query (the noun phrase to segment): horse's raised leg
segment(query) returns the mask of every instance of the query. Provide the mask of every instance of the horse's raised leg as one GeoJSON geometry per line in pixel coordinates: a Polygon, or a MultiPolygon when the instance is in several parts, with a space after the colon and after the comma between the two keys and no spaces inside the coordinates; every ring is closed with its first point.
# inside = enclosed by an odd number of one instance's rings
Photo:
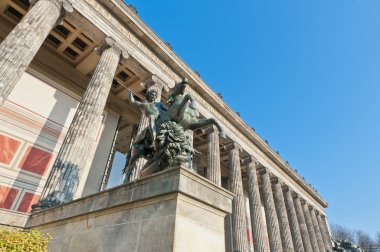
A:
{"type": "Polygon", "coordinates": [[[177,118],[183,118],[184,113],[186,112],[188,100],[189,102],[190,100],[193,104],[194,99],[193,98],[190,94],[186,94],[181,102],[179,106],[179,108],[177,112],[177,118]]]}
{"type": "Polygon", "coordinates": [[[213,118],[208,118],[210,119],[199,119],[197,122],[190,124],[188,128],[192,130],[196,130],[203,127],[210,125],[215,125],[219,131],[220,132],[219,135],[220,137],[225,139],[226,137],[226,136],[223,129],[217,121],[213,118]]]}

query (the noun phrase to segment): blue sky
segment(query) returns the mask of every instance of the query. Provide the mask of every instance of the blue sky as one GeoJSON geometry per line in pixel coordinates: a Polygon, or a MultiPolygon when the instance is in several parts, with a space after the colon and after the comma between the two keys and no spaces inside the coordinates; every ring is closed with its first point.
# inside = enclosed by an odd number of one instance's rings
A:
{"type": "Polygon", "coordinates": [[[269,140],[269,144],[320,192],[330,205],[327,211],[330,223],[342,224],[354,229],[361,229],[373,234],[380,230],[380,115],[380,18],[379,14],[380,0],[321,0],[315,1],[293,0],[282,1],[278,0],[259,1],[255,0],[226,1],[220,0],[207,0],[177,1],[171,0],[149,1],[130,0],[146,23],[165,41],[169,42],[175,51],[191,67],[200,73],[202,78],[217,92],[221,92],[225,101],[249,124],[253,126],[262,138],[269,140]]]}

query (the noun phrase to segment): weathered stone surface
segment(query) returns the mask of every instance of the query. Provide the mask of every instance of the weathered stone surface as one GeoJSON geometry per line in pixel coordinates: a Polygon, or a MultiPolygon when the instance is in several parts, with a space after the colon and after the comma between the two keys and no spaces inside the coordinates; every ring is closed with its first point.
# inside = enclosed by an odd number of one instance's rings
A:
{"type": "Polygon", "coordinates": [[[279,252],[283,251],[280,230],[278,220],[274,203],[273,195],[271,185],[269,172],[268,172],[267,168],[263,168],[260,172],[262,180],[262,192],[264,204],[266,220],[267,224],[268,235],[270,246],[270,251],[279,251],[279,252]]]}
{"type": "Polygon", "coordinates": [[[230,191],[235,195],[232,206],[233,206],[232,216],[232,226],[233,248],[234,252],[243,252],[247,251],[247,235],[245,205],[245,201],[243,191],[242,177],[241,173],[240,160],[239,156],[240,146],[234,143],[230,148],[229,157],[229,165],[230,191]]]}
{"type": "Polygon", "coordinates": [[[66,136],[62,146],[57,156],[41,197],[42,199],[35,207],[35,209],[49,207],[71,201],[75,193],[87,159],[91,144],[94,141],[97,130],[101,122],[102,115],[112,83],[113,78],[123,50],[115,43],[113,39],[108,38],[105,45],[102,48],[102,55],[89,84],[83,96],[66,136]]]}
{"type": "Polygon", "coordinates": [[[281,182],[276,178],[272,182],[274,200],[280,229],[282,243],[284,252],[293,252],[294,250],[291,234],[288,218],[286,210],[282,188],[281,182]]]}
{"type": "Polygon", "coordinates": [[[221,178],[220,157],[219,137],[219,133],[218,129],[214,126],[212,126],[208,132],[207,141],[208,139],[208,155],[207,178],[211,181],[220,186],[221,186],[221,178]]]}
{"type": "Polygon", "coordinates": [[[322,235],[320,229],[318,225],[318,222],[316,216],[315,210],[314,208],[310,206],[309,208],[312,222],[316,236],[318,245],[320,252],[326,252],[326,249],[324,244],[323,241],[322,235]]]}
{"type": "Polygon", "coordinates": [[[267,252],[266,239],[266,231],[264,223],[264,217],[262,211],[261,198],[260,194],[258,181],[257,170],[258,163],[253,156],[243,161],[246,163],[247,174],[248,180],[247,184],[248,190],[248,196],[250,208],[251,220],[251,226],[253,234],[254,251],[259,252],[267,252]]]}
{"type": "Polygon", "coordinates": [[[324,244],[328,250],[332,250],[332,243],[330,235],[328,231],[326,221],[324,216],[320,213],[318,213],[317,216],[318,223],[321,231],[322,232],[322,236],[324,243],[324,244]]]}
{"type": "Polygon", "coordinates": [[[32,228],[34,227],[49,233],[54,237],[49,247],[51,251],[152,251],[159,252],[176,251],[180,252],[201,251],[209,251],[224,252],[224,218],[232,209],[232,194],[184,168],[173,168],[124,185],[33,214],[26,227],[32,228]]]}
{"type": "Polygon", "coordinates": [[[312,247],[314,252],[319,252],[319,248],[315,232],[313,224],[311,218],[308,204],[305,202],[301,202],[302,205],[303,203],[303,208],[306,224],[311,242],[312,247]]]}
{"type": "Polygon", "coordinates": [[[305,218],[300,200],[300,198],[295,193],[294,198],[294,203],[298,221],[302,237],[302,239],[305,251],[313,251],[308,231],[306,224],[305,218]]]}
{"type": "Polygon", "coordinates": [[[72,11],[72,7],[64,1],[54,0],[39,0],[31,9],[12,31],[2,42],[0,45],[0,106],[3,104],[27,68],[58,19],[60,17],[64,10],[72,11]]]}
{"type": "Polygon", "coordinates": [[[10,226],[20,228],[18,227],[22,228],[25,227],[29,217],[29,214],[25,213],[18,212],[6,209],[0,208],[0,217],[1,215],[0,222],[0,227],[3,226],[10,226]]]}
{"type": "Polygon", "coordinates": [[[301,233],[295,209],[293,199],[292,192],[290,188],[286,187],[284,190],[284,196],[285,202],[287,209],[288,217],[293,240],[294,250],[297,252],[305,252],[305,250],[303,245],[301,233]]]}

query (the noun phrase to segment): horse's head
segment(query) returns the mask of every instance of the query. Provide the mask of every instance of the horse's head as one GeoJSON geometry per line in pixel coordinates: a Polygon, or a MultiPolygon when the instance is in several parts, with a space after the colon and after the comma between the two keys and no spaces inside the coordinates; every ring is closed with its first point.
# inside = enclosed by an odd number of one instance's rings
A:
{"type": "Polygon", "coordinates": [[[189,84],[187,78],[183,78],[182,81],[176,84],[175,89],[172,95],[174,96],[179,95],[184,95],[186,88],[189,84]]]}
{"type": "Polygon", "coordinates": [[[172,94],[167,98],[167,103],[170,107],[173,103],[180,101],[178,102],[181,102],[184,96],[186,88],[188,84],[188,82],[187,78],[183,78],[181,82],[177,83],[172,94]]]}

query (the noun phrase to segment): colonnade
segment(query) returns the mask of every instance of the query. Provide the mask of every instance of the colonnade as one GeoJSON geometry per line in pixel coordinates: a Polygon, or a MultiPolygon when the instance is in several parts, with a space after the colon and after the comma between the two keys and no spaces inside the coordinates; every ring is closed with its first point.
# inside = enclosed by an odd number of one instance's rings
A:
{"type": "MultiPolygon", "coordinates": [[[[229,190],[236,195],[233,200],[232,225],[232,247],[234,252],[241,252],[248,251],[247,230],[245,219],[245,204],[241,168],[241,164],[246,165],[247,187],[247,192],[249,203],[254,250],[260,252],[268,251],[301,252],[325,252],[332,249],[332,245],[325,216],[319,211],[309,202],[304,199],[280,179],[271,173],[270,169],[263,166],[252,156],[247,157],[241,160],[239,156],[239,147],[237,143],[231,143],[226,148],[229,152],[229,190]]],[[[210,173],[220,175],[220,167],[217,166],[213,172],[214,166],[209,166],[210,173]]],[[[213,158],[213,155],[207,158],[213,158]]]]}
{"type": "MultiPolygon", "coordinates": [[[[233,211],[231,216],[233,252],[240,252],[247,251],[247,235],[246,210],[241,169],[241,164],[246,165],[247,177],[247,191],[255,251],[259,252],[270,251],[322,252],[331,249],[332,245],[325,216],[299,195],[288,185],[272,174],[269,168],[264,167],[252,156],[242,159],[240,156],[241,148],[237,143],[233,142],[226,147],[229,152],[229,190],[236,195],[233,200],[233,211]]],[[[41,208],[55,206],[72,200],[85,165],[85,157],[88,152],[103,112],[119,60],[129,57],[125,49],[109,37],[97,52],[102,56],[90,81],[59,152],[42,194],[40,203],[36,206],[41,208]]],[[[0,106],[2,105],[28,66],[55,24],[65,13],[73,11],[71,5],[65,0],[39,0],[0,45],[0,106]]],[[[221,186],[221,173],[218,129],[211,128],[207,130],[208,138],[208,167],[207,178],[217,185],[221,186]]],[[[159,81],[154,78],[148,88],[158,89],[157,93],[161,94],[163,86],[159,81]]],[[[141,125],[145,124],[143,116],[141,125]]]]}

